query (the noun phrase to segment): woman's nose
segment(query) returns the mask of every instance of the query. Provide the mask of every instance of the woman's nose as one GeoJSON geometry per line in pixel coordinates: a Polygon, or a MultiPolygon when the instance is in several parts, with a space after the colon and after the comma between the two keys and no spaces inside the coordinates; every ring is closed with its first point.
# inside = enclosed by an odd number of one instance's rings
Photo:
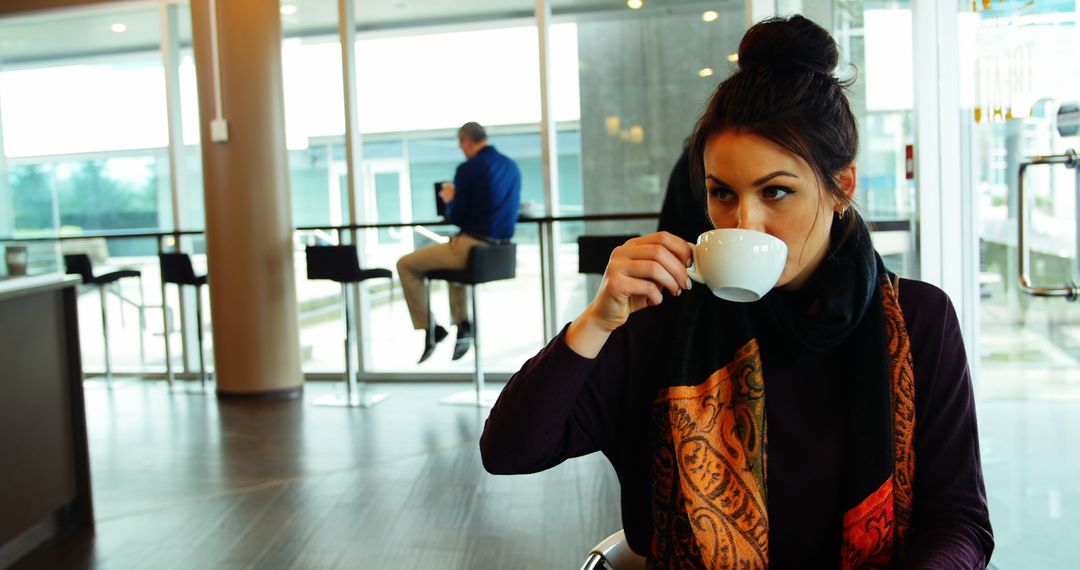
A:
{"type": "Polygon", "coordinates": [[[763,208],[751,201],[745,201],[739,204],[737,226],[737,228],[758,231],[764,231],[764,226],[765,218],[763,208]]]}

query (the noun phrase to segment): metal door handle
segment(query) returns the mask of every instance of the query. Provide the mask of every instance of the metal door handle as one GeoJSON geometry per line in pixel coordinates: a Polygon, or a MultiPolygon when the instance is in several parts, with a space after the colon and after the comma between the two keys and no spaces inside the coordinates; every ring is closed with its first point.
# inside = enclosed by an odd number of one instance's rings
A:
{"type": "Polygon", "coordinates": [[[1051,288],[1037,287],[1032,285],[1029,277],[1026,256],[1025,232],[1026,222],[1024,187],[1024,177],[1027,167],[1035,165],[1047,165],[1062,164],[1069,168],[1077,168],[1080,160],[1075,150],[1069,149],[1063,154],[1057,155],[1034,156],[1019,165],[1018,180],[1018,242],[1019,284],[1020,290],[1030,295],[1041,297],[1063,297],[1070,301],[1076,301],[1080,292],[1080,287],[1075,283],[1066,283],[1064,287],[1058,288],[1051,288]]]}

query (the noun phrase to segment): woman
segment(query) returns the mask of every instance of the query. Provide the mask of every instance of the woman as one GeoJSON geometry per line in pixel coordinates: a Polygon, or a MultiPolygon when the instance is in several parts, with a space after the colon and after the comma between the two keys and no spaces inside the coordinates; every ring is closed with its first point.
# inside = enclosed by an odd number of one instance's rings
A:
{"type": "Polygon", "coordinates": [[[612,462],[621,483],[622,517],[629,545],[657,568],[803,568],[838,567],[984,568],[994,548],[980,466],[972,390],[956,315],[946,295],[934,286],[890,275],[872,248],[867,227],[852,207],[856,181],[857,127],[841,84],[832,74],[838,59],[836,44],[826,31],[801,16],[760,22],[748,31],[739,48],[739,71],[719,85],[696,129],[690,150],[694,178],[706,184],[709,218],[717,228],[742,228],[769,233],[785,241],[789,255],[777,286],[758,303],[740,304],[721,300],[689,281],[690,246],[666,232],[631,240],[613,252],[600,290],[586,310],[510,380],[491,412],[480,442],[485,467],[492,473],[530,473],[600,449],[612,462]]]}

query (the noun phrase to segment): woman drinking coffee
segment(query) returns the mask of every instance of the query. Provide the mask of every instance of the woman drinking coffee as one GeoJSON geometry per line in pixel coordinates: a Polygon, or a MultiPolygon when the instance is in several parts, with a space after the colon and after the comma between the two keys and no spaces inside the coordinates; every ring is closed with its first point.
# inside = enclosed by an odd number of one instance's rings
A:
{"type": "Polygon", "coordinates": [[[706,186],[709,218],[720,233],[731,229],[783,243],[775,263],[775,285],[758,295],[727,295],[730,283],[776,254],[741,252],[738,263],[724,263],[736,250],[708,231],[695,247],[665,232],[632,239],[612,253],[600,290],[585,311],[514,375],[491,410],[480,444],[485,468],[499,474],[532,473],[598,450],[612,462],[621,484],[622,517],[629,546],[656,568],[985,568],[994,548],[980,463],[972,387],[957,318],[948,297],[935,286],[890,274],[873,248],[867,226],[855,210],[857,127],[841,82],[833,74],[838,60],[837,45],[825,30],[801,16],[760,22],[746,33],[739,48],[739,70],[719,85],[695,130],[690,153],[694,179],[706,186]],[[693,284],[691,274],[708,285],[693,284]]]}

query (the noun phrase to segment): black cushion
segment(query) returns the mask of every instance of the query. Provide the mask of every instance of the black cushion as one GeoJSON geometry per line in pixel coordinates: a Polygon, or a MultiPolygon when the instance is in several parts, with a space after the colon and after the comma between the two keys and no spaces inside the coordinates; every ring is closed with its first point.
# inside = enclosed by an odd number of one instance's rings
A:
{"type": "Polygon", "coordinates": [[[141,271],[130,269],[120,270],[99,276],[94,275],[90,257],[86,254],[68,254],[64,256],[66,274],[76,274],[82,277],[84,284],[88,284],[101,285],[111,283],[123,278],[130,277],[137,277],[141,276],[141,271]]]}
{"type": "Polygon", "coordinates": [[[314,280],[322,279],[345,283],[355,283],[374,278],[392,278],[392,273],[389,269],[379,268],[360,269],[355,245],[332,245],[330,246],[307,246],[305,252],[307,263],[307,278],[314,280]]]}
{"type": "Polygon", "coordinates": [[[578,273],[593,274],[604,274],[612,252],[615,248],[620,246],[630,239],[640,236],[636,234],[628,234],[624,235],[583,235],[578,237],[578,273]]]}
{"type": "Polygon", "coordinates": [[[470,249],[466,268],[459,270],[437,270],[428,272],[424,275],[429,279],[438,279],[458,283],[471,285],[505,279],[513,279],[516,275],[516,244],[479,244],[470,249]]]}
{"type": "Polygon", "coordinates": [[[111,283],[123,278],[133,277],[137,277],[141,276],[141,272],[137,270],[126,269],[124,270],[120,270],[101,275],[95,277],[93,281],[96,284],[102,284],[111,283]]]}
{"type": "Polygon", "coordinates": [[[182,285],[193,285],[198,286],[205,285],[207,281],[207,275],[195,275],[190,257],[186,254],[180,253],[161,253],[159,257],[161,272],[161,278],[164,283],[172,283],[182,285]]]}

